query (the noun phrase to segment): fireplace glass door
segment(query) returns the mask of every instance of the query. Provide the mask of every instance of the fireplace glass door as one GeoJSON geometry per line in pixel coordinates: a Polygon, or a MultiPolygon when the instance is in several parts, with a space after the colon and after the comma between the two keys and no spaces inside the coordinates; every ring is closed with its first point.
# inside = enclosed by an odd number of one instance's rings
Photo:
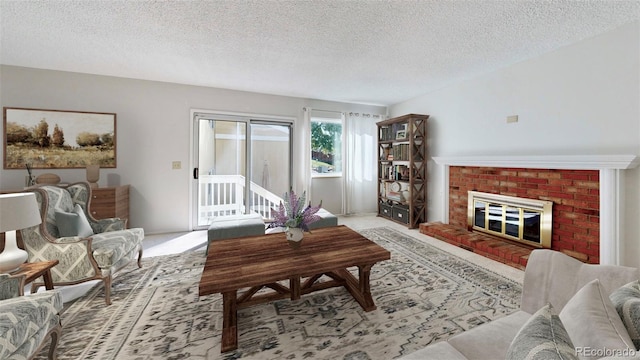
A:
{"type": "Polygon", "coordinates": [[[474,203],[474,221],[473,223],[475,227],[484,228],[486,227],[486,223],[487,217],[485,216],[486,208],[486,202],[476,201],[474,203]]]}
{"type": "Polygon", "coordinates": [[[543,247],[549,247],[550,242],[551,216],[551,201],[527,200],[526,203],[521,199],[499,195],[470,192],[469,226],[473,229],[536,246],[543,247]],[[547,223],[543,222],[544,217],[548,218],[547,223]],[[537,202],[540,202],[540,207],[536,208],[537,202]]]}
{"type": "Polygon", "coordinates": [[[539,243],[541,240],[541,235],[540,231],[541,225],[541,213],[536,211],[524,210],[523,218],[524,222],[523,233],[522,237],[527,240],[539,243]]]}
{"type": "Polygon", "coordinates": [[[503,225],[503,210],[501,205],[493,203],[488,203],[488,210],[489,213],[488,218],[488,225],[487,229],[495,232],[502,233],[503,225]]]}
{"type": "Polygon", "coordinates": [[[505,210],[505,224],[504,230],[506,235],[516,237],[520,237],[520,231],[521,227],[520,225],[521,209],[507,206],[505,210]]]}

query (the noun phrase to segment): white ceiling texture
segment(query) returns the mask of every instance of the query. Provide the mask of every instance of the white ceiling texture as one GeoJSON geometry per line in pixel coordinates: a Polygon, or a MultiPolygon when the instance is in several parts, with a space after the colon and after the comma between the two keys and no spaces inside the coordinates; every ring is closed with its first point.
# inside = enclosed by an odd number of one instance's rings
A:
{"type": "Polygon", "coordinates": [[[505,67],[611,30],[640,18],[640,0],[550,0],[538,1],[508,0],[504,1],[420,0],[327,0],[305,1],[262,0],[198,1],[135,1],[0,0],[1,25],[0,64],[178,83],[354,103],[390,105],[505,67]]]}

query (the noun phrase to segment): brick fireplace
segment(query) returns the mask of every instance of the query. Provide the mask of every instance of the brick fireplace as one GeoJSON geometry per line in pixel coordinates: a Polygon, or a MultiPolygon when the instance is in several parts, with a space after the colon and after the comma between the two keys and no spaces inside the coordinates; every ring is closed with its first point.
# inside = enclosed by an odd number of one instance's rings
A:
{"type": "Polygon", "coordinates": [[[516,267],[524,268],[529,253],[534,247],[516,243],[468,230],[467,197],[468,191],[473,191],[553,202],[553,217],[551,249],[563,252],[587,263],[615,264],[619,262],[618,248],[621,235],[621,196],[623,189],[620,170],[636,166],[636,157],[631,155],[613,156],[572,156],[516,157],[464,157],[434,158],[437,164],[442,165],[443,206],[446,218],[439,222],[421,225],[421,232],[516,267]]]}
{"type": "Polygon", "coordinates": [[[541,200],[553,201],[553,212],[551,249],[564,252],[585,262],[599,264],[599,172],[595,170],[521,169],[511,168],[477,167],[454,166],[450,168],[449,197],[449,224],[463,228],[467,228],[467,191],[478,191],[496,194],[541,200]]]}

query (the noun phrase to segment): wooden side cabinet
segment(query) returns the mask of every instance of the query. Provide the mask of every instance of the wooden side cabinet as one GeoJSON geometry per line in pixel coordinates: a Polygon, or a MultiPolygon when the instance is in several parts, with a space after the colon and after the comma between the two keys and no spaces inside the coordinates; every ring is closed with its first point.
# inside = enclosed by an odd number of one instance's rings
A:
{"type": "Polygon", "coordinates": [[[119,218],[125,220],[128,228],[129,222],[129,185],[125,185],[121,186],[111,187],[93,188],[91,197],[90,210],[92,216],[97,219],[112,218],[119,218]]]}

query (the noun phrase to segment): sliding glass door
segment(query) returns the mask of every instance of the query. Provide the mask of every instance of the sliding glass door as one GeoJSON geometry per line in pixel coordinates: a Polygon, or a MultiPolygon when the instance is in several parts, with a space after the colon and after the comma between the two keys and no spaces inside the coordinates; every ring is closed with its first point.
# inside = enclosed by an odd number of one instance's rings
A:
{"type": "Polygon", "coordinates": [[[277,204],[283,193],[287,191],[291,183],[291,122],[286,122],[225,115],[197,113],[194,117],[194,160],[193,177],[194,187],[192,227],[196,229],[207,228],[214,218],[256,212],[268,219],[271,215],[271,208],[277,204]]]}
{"type": "Polygon", "coordinates": [[[235,215],[245,213],[246,161],[246,136],[247,122],[207,118],[201,118],[197,120],[198,138],[198,148],[197,165],[194,169],[194,180],[197,184],[196,228],[207,226],[213,217],[235,215]]]}
{"type": "Polygon", "coordinates": [[[272,202],[264,201],[274,197],[269,194],[274,194],[279,197],[289,190],[291,183],[291,124],[260,122],[250,122],[251,132],[250,160],[251,166],[251,181],[255,190],[251,200],[252,210],[261,212],[266,218],[270,218],[270,208],[274,206],[272,202]]]}

